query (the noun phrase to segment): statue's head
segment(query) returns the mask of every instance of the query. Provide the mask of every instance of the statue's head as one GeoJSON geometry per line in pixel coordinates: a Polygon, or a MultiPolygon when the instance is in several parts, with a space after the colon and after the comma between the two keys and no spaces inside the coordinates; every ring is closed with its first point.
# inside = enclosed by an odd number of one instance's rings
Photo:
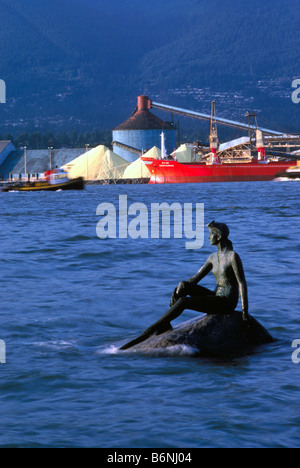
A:
{"type": "Polygon", "coordinates": [[[223,223],[217,223],[213,221],[207,225],[210,231],[210,240],[212,245],[218,244],[220,241],[224,241],[228,243],[228,245],[232,247],[232,243],[231,242],[228,238],[229,238],[230,231],[227,225],[223,223]]]}

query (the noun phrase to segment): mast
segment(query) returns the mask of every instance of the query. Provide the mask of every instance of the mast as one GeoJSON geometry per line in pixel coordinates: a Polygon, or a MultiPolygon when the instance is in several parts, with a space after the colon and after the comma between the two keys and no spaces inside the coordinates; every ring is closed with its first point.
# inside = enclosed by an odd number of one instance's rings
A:
{"type": "Polygon", "coordinates": [[[167,158],[167,154],[165,144],[165,136],[163,131],[160,136],[161,136],[161,157],[162,159],[166,159],[167,158]]]}
{"type": "Polygon", "coordinates": [[[209,140],[210,142],[210,148],[212,155],[212,164],[221,164],[220,157],[216,155],[219,148],[219,141],[217,129],[216,110],[215,105],[215,101],[213,101],[212,104],[211,109],[210,130],[209,140]]]}
{"type": "Polygon", "coordinates": [[[258,130],[256,132],[256,146],[258,153],[258,162],[261,163],[267,163],[266,156],[266,151],[265,147],[264,138],[262,131],[258,130]]]}

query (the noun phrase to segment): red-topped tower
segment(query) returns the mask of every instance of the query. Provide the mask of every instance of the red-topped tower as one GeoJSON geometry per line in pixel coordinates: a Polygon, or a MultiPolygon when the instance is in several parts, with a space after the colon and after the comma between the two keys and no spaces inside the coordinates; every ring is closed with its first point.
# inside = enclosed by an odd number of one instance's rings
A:
{"type": "MultiPolygon", "coordinates": [[[[137,105],[132,114],[128,119],[113,130],[113,142],[119,143],[145,152],[155,146],[160,147],[161,141],[161,133],[164,132],[165,138],[166,149],[169,154],[174,151],[176,144],[176,128],[174,124],[170,122],[165,122],[150,112],[151,106],[151,101],[145,94],[137,97],[137,105]]],[[[118,155],[131,162],[137,159],[138,155],[124,149],[114,144],[113,151],[118,155]]]]}

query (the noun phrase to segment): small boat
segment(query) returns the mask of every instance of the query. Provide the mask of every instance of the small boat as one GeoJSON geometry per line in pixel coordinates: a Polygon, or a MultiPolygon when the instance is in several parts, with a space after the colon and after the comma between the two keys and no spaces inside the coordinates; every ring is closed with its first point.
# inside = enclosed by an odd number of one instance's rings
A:
{"type": "Polygon", "coordinates": [[[2,189],[3,192],[8,192],[15,191],[22,192],[45,191],[72,190],[83,190],[85,185],[84,179],[81,177],[74,179],[69,179],[67,172],[62,169],[56,169],[45,172],[45,178],[37,181],[31,181],[20,183],[12,183],[4,186],[2,189]]]}
{"type": "Polygon", "coordinates": [[[281,178],[286,179],[300,179],[300,161],[297,166],[292,166],[290,167],[284,171],[277,173],[275,178],[277,179],[281,178]]]}

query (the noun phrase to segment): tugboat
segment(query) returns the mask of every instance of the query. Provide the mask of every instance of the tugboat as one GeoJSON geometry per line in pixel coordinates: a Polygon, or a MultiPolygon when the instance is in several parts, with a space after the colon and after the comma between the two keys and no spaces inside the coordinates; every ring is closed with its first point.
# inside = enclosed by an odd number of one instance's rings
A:
{"type": "Polygon", "coordinates": [[[277,173],[275,178],[278,179],[299,179],[300,181],[300,160],[297,164],[297,166],[292,166],[287,169],[284,171],[277,173]]]}
{"type": "Polygon", "coordinates": [[[20,183],[12,183],[4,186],[2,189],[3,192],[17,191],[22,192],[45,191],[72,190],[83,190],[85,185],[83,177],[81,177],[74,179],[69,179],[68,174],[66,171],[60,168],[51,170],[44,173],[45,178],[38,181],[31,181],[20,183]]]}

